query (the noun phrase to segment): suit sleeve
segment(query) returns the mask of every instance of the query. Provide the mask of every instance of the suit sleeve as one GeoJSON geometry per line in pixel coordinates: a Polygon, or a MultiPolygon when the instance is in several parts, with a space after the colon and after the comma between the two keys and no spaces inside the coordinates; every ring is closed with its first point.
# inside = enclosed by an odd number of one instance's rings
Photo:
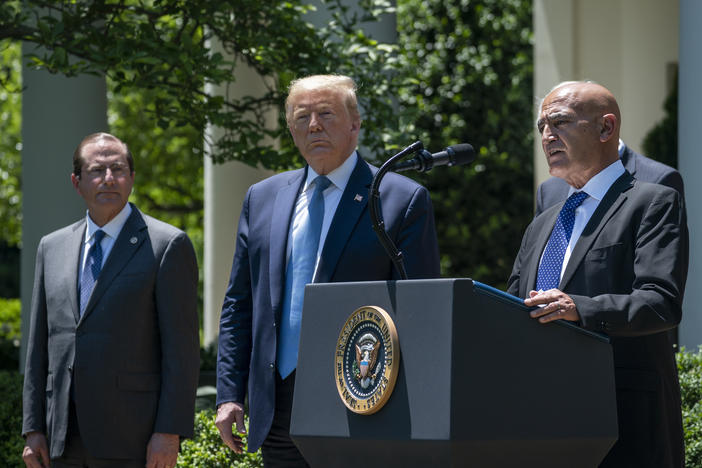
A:
{"type": "Polygon", "coordinates": [[[244,203],[239,221],[234,259],[228,287],[225,296],[220,320],[219,343],[217,366],[217,404],[234,401],[243,404],[246,394],[248,380],[252,341],[252,294],[248,247],[248,217],[249,203],[252,189],[248,190],[244,203]]]}
{"type": "Polygon", "coordinates": [[[521,285],[522,262],[527,250],[529,243],[529,235],[533,224],[530,224],[524,234],[521,243],[519,251],[514,262],[512,271],[507,284],[507,292],[514,296],[521,297],[527,294],[520,292],[522,288],[521,285]]]}
{"type": "Polygon", "coordinates": [[[161,259],[154,293],[155,297],[162,351],[161,374],[161,390],[154,432],[177,434],[186,437],[193,437],[194,407],[199,369],[199,329],[197,307],[198,266],[193,246],[185,233],[181,232],[170,240],[161,259]]]}
{"type": "MultiPolygon", "coordinates": [[[[402,252],[406,271],[409,279],[436,278],[440,277],[439,251],[433,209],[429,193],[426,188],[419,186],[415,191],[405,213],[402,225],[396,242],[398,249],[402,252]]],[[[399,279],[397,270],[393,269],[394,279],[399,279]]]]}
{"type": "Polygon", "coordinates": [[[673,188],[681,195],[684,201],[684,183],[681,175],[678,171],[670,169],[670,171],[663,173],[659,179],[655,181],[655,183],[673,188]]]}
{"type": "Polygon", "coordinates": [[[46,390],[48,374],[48,358],[47,351],[48,345],[47,312],[45,294],[43,264],[43,239],[37,250],[34,282],[30,315],[29,337],[27,343],[27,352],[25,366],[25,372],[23,392],[23,418],[22,435],[35,431],[46,433],[46,390]]]}
{"type": "MultiPolygon", "coordinates": [[[[584,328],[601,331],[614,336],[634,336],[655,333],[674,327],[680,322],[687,266],[686,250],[687,240],[686,219],[680,193],[665,189],[645,207],[638,226],[634,227],[635,237],[633,244],[633,281],[628,293],[599,294],[592,297],[572,295],[584,328]]],[[[624,246],[612,245],[611,250],[624,246]]],[[[620,268],[609,263],[610,268],[620,268]]]]}

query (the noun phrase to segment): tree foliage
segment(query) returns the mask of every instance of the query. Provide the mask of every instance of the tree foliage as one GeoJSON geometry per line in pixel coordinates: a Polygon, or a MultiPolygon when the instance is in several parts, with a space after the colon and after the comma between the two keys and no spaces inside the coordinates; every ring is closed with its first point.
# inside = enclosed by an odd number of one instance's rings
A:
{"type": "Polygon", "coordinates": [[[409,78],[400,98],[401,104],[414,113],[406,131],[421,138],[425,146],[435,151],[452,144],[467,142],[474,146],[478,155],[474,164],[466,168],[439,169],[429,173],[423,180],[432,193],[440,242],[443,276],[469,277],[501,287],[505,286],[523,231],[533,214],[532,113],[532,21],[530,0],[464,0],[449,2],[438,0],[398,0],[398,29],[403,50],[401,57],[409,78]]]}
{"type": "Polygon", "coordinates": [[[361,0],[359,8],[349,8],[340,0],[323,0],[323,5],[330,10],[332,19],[326,27],[316,28],[305,20],[305,15],[314,8],[298,0],[279,0],[262,2],[257,0],[96,0],[92,1],[6,0],[0,4],[0,37],[26,41],[40,46],[29,57],[30,65],[70,76],[85,73],[106,76],[114,85],[114,94],[154,89],[148,109],[162,129],[190,126],[207,139],[204,129],[209,125],[221,129],[221,136],[207,145],[215,161],[237,160],[274,169],[287,168],[299,162],[298,157],[287,135],[281,116],[271,125],[266,118],[270,111],[279,114],[287,85],[291,79],[313,73],[329,72],[346,73],[367,84],[362,95],[363,105],[374,112],[367,115],[362,144],[374,151],[385,151],[382,129],[393,120],[391,64],[395,61],[395,47],[378,43],[359,29],[360,22],[374,19],[392,8],[386,0],[361,0]],[[237,67],[248,66],[261,76],[266,91],[256,96],[221,95],[217,90],[235,82],[237,67]]]}
{"type": "Polygon", "coordinates": [[[21,85],[20,77],[21,69],[20,56],[21,52],[19,44],[8,40],[2,40],[0,44],[0,136],[0,201],[0,233],[1,245],[16,247],[21,244],[22,203],[21,184],[21,85]]]}
{"type": "Polygon", "coordinates": [[[662,120],[655,125],[644,137],[643,146],[644,153],[648,156],[672,167],[677,167],[678,163],[678,82],[677,77],[673,82],[673,86],[664,103],[664,108],[665,114],[662,120]]]}

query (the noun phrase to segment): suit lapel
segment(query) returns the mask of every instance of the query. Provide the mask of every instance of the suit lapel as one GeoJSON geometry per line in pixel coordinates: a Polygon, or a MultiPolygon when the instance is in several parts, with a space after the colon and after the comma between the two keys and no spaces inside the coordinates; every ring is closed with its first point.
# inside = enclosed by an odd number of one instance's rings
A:
{"type": "Polygon", "coordinates": [[[270,223],[269,254],[269,279],[272,309],[277,316],[282,305],[283,289],[285,282],[285,276],[287,245],[287,240],[296,200],[307,173],[306,169],[301,169],[293,173],[287,184],[280,188],[275,196],[275,200],[272,212],[272,218],[270,223]]]}
{"type": "Polygon", "coordinates": [[[124,267],[132,258],[148,235],[147,227],[141,214],[138,209],[132,205],[132,212],[123,227],[115,242],[95,284],[94,288],[82,317],[81,322],[89,315],[106,291],[110,286],[115,278],[124,267]]]}
{"type": "Polygon", "coordinates": [[[568,284],[572,277],[601,231],[607,224],[627,198],[626,191],[630,189],[633,185],[633,176],[626,171],[619,179],[617,179],[607,192],[588,222],[574,247],[560,283],[559,289],[563,290],[568,284]]]}
{"type": "Polygon", "coordinates": [[[330,282],[336,266],[352,232],[368,202],[368,192],[372,177],[372,173],[368,164],[359,156],[357,162],[339,202],[327,235],[313,282],[330,282]]]}
{"type": "Polygon", "coordinates": [[[86,224],[85,217],[82,221],[75,224],[72,232],[66,240],[66,248],[62,249],[61,254],[64,258],[62,263],[68,267],[68,273],[66,277],[66,281],[65,290],[69,292],[69,302],[77,324],[80,318],[78,297],[79,273],[79,269],[81,264],[82,250],[84,243],[86,224]]]}

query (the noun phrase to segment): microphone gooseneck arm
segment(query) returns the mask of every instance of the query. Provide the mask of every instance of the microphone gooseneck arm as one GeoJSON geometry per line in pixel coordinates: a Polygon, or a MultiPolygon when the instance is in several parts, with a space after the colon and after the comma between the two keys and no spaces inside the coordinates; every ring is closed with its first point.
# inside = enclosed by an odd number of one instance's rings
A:
{"type": "Polygon", "coordinates": [[[390,171],[398,160],[404,157],[408,154],[423,150],[423,145],[420,141],[416,141],[386,161],[380,168],[373,178],[369,191],[369,212],[373,228],[381,244],[388,254],[397,270],[401,279],[405,280],[409,278],[404,267],[402,252],[396,246],[384,228],[384,223],[380,209],[380,198],[379,187],[382,179],[386,173],[390,171]]]}

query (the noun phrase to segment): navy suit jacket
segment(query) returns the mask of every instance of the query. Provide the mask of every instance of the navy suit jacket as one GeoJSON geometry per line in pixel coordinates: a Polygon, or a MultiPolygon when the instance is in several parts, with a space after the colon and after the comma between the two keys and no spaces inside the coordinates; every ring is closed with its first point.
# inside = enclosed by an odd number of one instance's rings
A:
{"type": "MultiPolygon", "coordinates": [[[[253,185],[246,195],[239,222],[232,272],[221,315],[217,375],[217,404],[232,401],[243,403],[248,393],[250,431],[247,448],[253,452],[263,443],[270,429],[274,413],[277,334],[284,294],[286,259],[286,245],[295,202],[306,178],[307,168],[279,174],[253,185]]],[[[372,230],[367,204],[369,187],[376,169],[359,157],[338,205],[325,241],[314,282],[343,282],[399,279],[391,261],[372,230]]],[[[380,186],[381,206],[386,231],[403,253],[407,273],[410,278],[432,278],[440,276],[438,246],[431,203],[427,189],[409,179],[389,172],[380,186]]]]}
{"type": "MultiPolygon", "coordinates": [[[[613,349],[619,429],[619,439],[601,466],[616,467],[678,467],[683,466],[684,456],[679,383],[670,335],[666,332],[680,322],[687,267],[687,231],[686,218],[681,195],[668,187],[636,180],[627,172],[614,183],[596,209],[574,247],[558,288],[572,298],[580,315],[582,327],[610,335],[613,349]]],[[[508,293],[525,298],[535,287],[539,261],[562,206],[563,200],[535,218],[526,230],[508,285],[508,293]]]]}
{"type": "MultiPolygon", "coordinates": [[[[676,169],[637,153],[625,145],[621,158],[624,167],[634,177],[639,180],[668,186],[676,190],[684,197],[684,186],[682,177],[676,169]]],[[[539,185],[537,190],[535,216],[539,215],[546,209],[556,204],[564,201],[567,197],[569,186],[564,180],[556,177],[552,177],[539,185]]]]}

